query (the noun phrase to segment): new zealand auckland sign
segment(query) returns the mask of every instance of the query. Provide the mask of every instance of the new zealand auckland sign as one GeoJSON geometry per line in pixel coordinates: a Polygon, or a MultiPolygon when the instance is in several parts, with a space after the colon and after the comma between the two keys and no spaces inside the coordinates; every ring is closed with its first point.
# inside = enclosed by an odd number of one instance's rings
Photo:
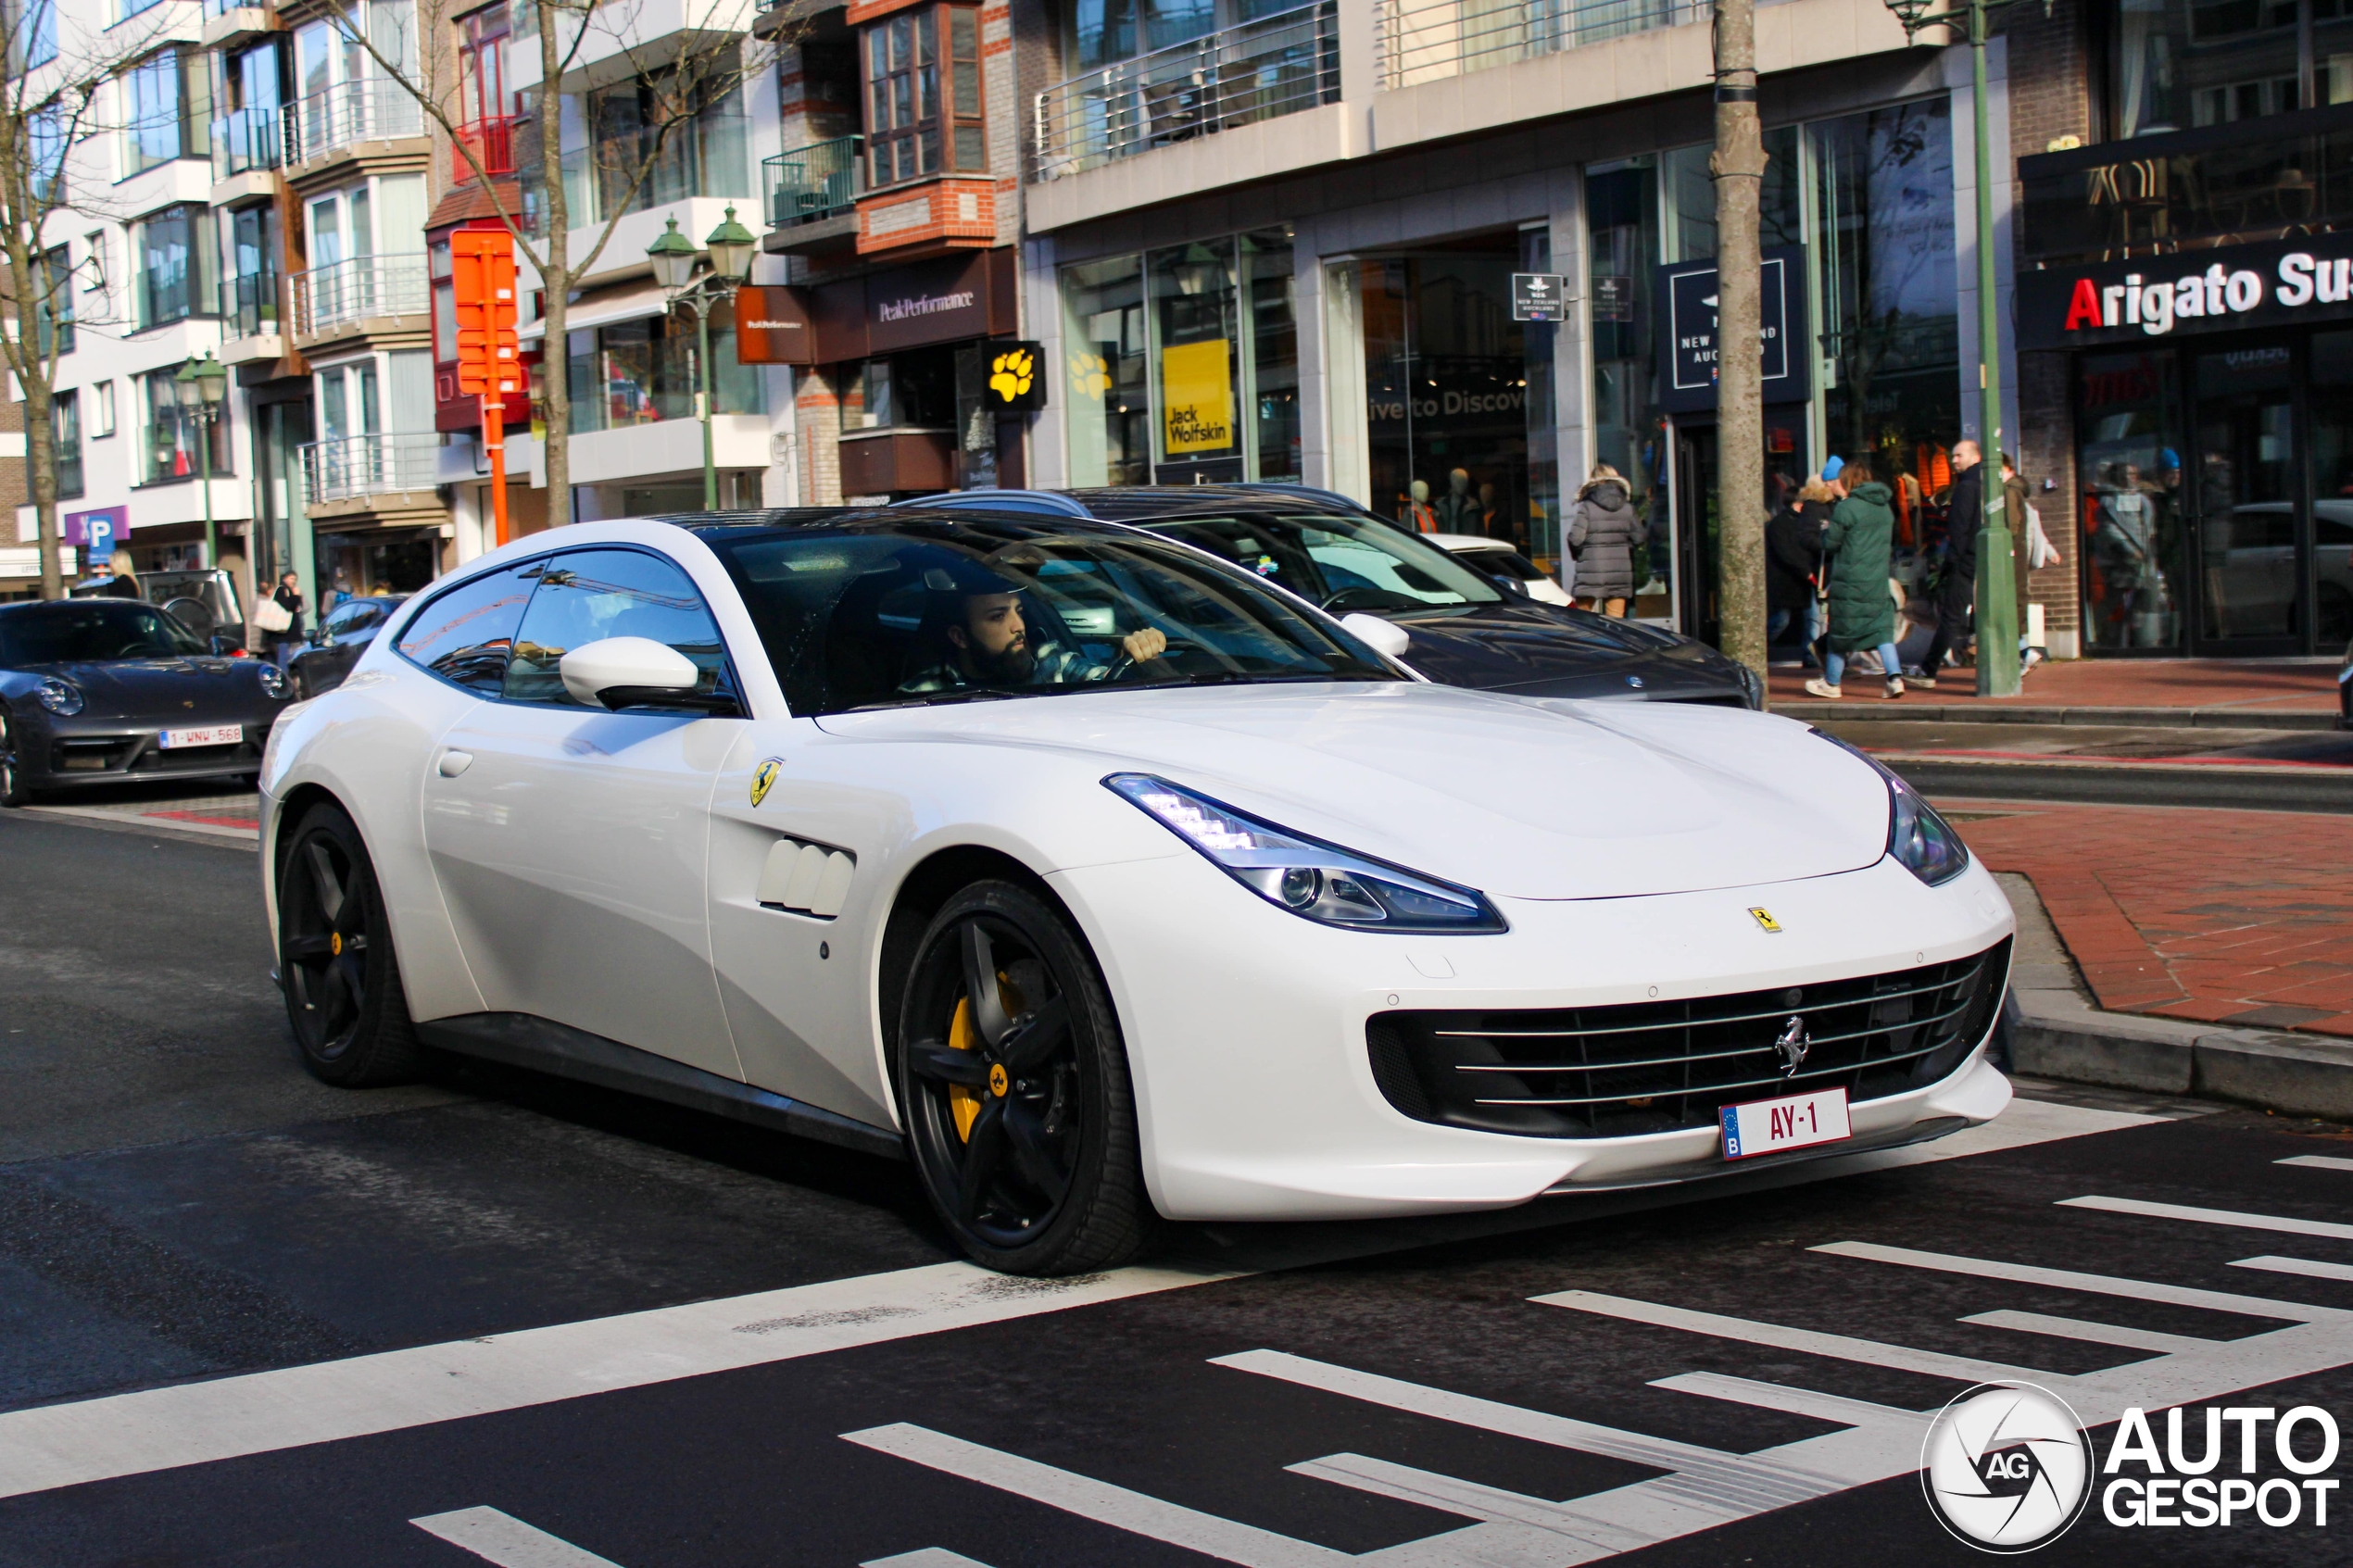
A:
{"type": "Polygon", "coordinates": [[[2018,278],[2018,343],[2020,349],[2053,349],[2147,341],[2178,333],[2230,331],[2353,318],[2353,234],[2321,234],[2293,240],[2026,272],[2018,278]]]}

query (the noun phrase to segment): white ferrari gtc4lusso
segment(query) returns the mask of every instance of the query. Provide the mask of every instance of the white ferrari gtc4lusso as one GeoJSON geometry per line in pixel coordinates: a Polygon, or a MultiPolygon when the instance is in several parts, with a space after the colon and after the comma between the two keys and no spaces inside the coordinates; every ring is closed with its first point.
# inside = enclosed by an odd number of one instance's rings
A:
{"type": "Polygon", "coordinates": [[[1151,533],[1059,517],[896,510],[680,526],[642,521],[574,525],[501,547],[412,598],[335,691],[289,709],[271,732],[263,786],[264,882],[293,1029],[314,1073],[351,1087],[400,1080],[429,1048],[527,1065],[911,1160],[949,1230],[976,1261],[1022,1273],[1093,1271],[1135,1256],[1157,1215],[1186,1222],[1366,1217],[1489,1209],[1930,1139],[1994,1117],[2010,1090],[1984,1056],[2007,985],[2013,921],[2003,895],[1932,809],[1864,756],[1793,721],[1712,707],[1514,698],[1425,683],[1388,622],[1331,619],[1243,570],[1151,533]]]}

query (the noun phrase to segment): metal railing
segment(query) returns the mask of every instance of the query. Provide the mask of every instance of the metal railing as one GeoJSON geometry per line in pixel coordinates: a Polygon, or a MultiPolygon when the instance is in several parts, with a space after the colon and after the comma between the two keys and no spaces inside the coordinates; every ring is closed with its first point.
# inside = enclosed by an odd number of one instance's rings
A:
{"type": "Polygon", "coordinates": [[[1376,76],[1380,90],[1392,90],[1512,63],[1629,34],[1705,20],[1712,14],[1709,6],[1697,0],[1380,0],[1376,8],[1376,76]]]}
{"type": "Polygon", "coordinates": [[[288,104],[283,110],[284,160],[287,165],[300,164],[359,143],[423,135],[425,131],[422,109],[413,97],[395,82],[379,79],[338,83],[288,104]]]}
{"type": "Polygon", "coordinates": [[[297,335],[308,336],[365,319],[424,314],[428,307],[429,287],[425,252],[362,256],[293,274],[295,329],[297,335]]]}
{"type": "Polygon", "coordinates": [[[276,106],[236,109],[212,123],[216,178],[225,178],[253,170],[273,169],[281,166],[285,141],[282,127],[283,114],[276,106]]]}
{"type": "Polygon", "coordinates": [[[476,178],[476,163],[483,176],[495,177],[514,173],[514,132],[524,121],[524,116],[510,116],[468,122],[458,127],[452,143],[450,180],[456,185],[476,178]],[[474,163],[468,162],[467,152],[471,151],[474,163]]]}
{"type": "Polygon", "coordinates": [[[1241,24],[1079,76],[1044,90],[1035,99],[1033,131],[1040,179],[1058,178],[1162,146],[1338,102],[1340,91],[1336,0],[1322,1],[1241,24]]]}
{"type": "Polygon", "coordinates": [[[233,340],[279,332],[281,304],[276,276],[269,274],[246,274],[221,280],[222,311],[227,336],[233,340]]]}
{"type": "Polygon", "coordinates": [[[713,105],[659,138],[650,131],[622,134],[565,151],[560,161],[570,220],[575,227],[692,197],[729,198],[748,202],[753,195],[749,118],[739,110],[713,105]]]}
{"type": "Polygon", "coordinates": [[[373,495],[430,491],[435,486],[440,436],[434,432],[370,434],[319,441],[299,446],[307,502],[321,503],[373,495]]]}
{"type": "Polygon", "coordinates": [[[272,9],[271,0],[203,0],[201,15],[207,22],[217,19],[241,8],[272,9]]]}
{"type": "Polygon", "coordinates": [[[828,218],[853,209],[855,199],[864,190],[862,136],[851,134],[762,159],[765,212],[771,228],[784,228],[828,218]]]}

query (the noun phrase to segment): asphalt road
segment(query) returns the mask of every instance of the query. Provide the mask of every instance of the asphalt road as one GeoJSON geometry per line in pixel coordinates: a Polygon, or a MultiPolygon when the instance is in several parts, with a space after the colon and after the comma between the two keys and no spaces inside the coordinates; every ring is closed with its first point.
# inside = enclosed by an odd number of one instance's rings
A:
{"type": "MultiPolygon", "coordinates": [[[[2103,1458],[2125,1408],[2190,1405],[2189,1462],[2201,1457],[2203,1409],[2315,1407],[2353,1418],[2353,1132],[2237,1110],[2040,1089],[1980,1133],[1765,1180],[1441,1225],[1176,1228],[1148,1267],[1060,1285],[1000,1280],[951,1261],[901,1166],[519,1074],[453,1071],[424,1087],[352,1096],[314,1086],[296,1068],[267,971],[250,850],[0,814],[0,1562],[15,1568],[228,1564],[677,1568],[1239,1563],[1512,1568],[1616,1559],[1673,1564],[1976,1562],[1931,1517],[1918,1476],[1923,1416],[1977,1381],[2004,1375],[2045,1384],[2079,1410],[2103,1458]]],[[[2346,1557],[2343,1489],[2324,1524],[2266,1524],[2245,1509],[2228,1527],[2124,1527],[2092,1510],[2038,1561],[2321,1564],[2346,1557]]],[[[2264,1429],[2246,1484],[2296,1483],[2264,1429]]],[[[2319,1476],[2353,1476],[2353,1439],[2319,1476]]],[[[2216,1476],[2240,1474],[2235,1437],[2216,1476]]]]}

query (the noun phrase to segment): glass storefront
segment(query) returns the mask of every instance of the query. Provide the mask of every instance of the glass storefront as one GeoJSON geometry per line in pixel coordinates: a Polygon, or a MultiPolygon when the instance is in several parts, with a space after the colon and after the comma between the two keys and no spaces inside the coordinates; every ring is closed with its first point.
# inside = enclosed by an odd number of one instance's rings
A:
{"type": "Polygon", "coordinates": [[[1292,240],[1287,232],[1267,230],[1074,266],[1063,271],[1070,482],[1074,486],[1298,480],[1302,471],[1292,240]]]}

